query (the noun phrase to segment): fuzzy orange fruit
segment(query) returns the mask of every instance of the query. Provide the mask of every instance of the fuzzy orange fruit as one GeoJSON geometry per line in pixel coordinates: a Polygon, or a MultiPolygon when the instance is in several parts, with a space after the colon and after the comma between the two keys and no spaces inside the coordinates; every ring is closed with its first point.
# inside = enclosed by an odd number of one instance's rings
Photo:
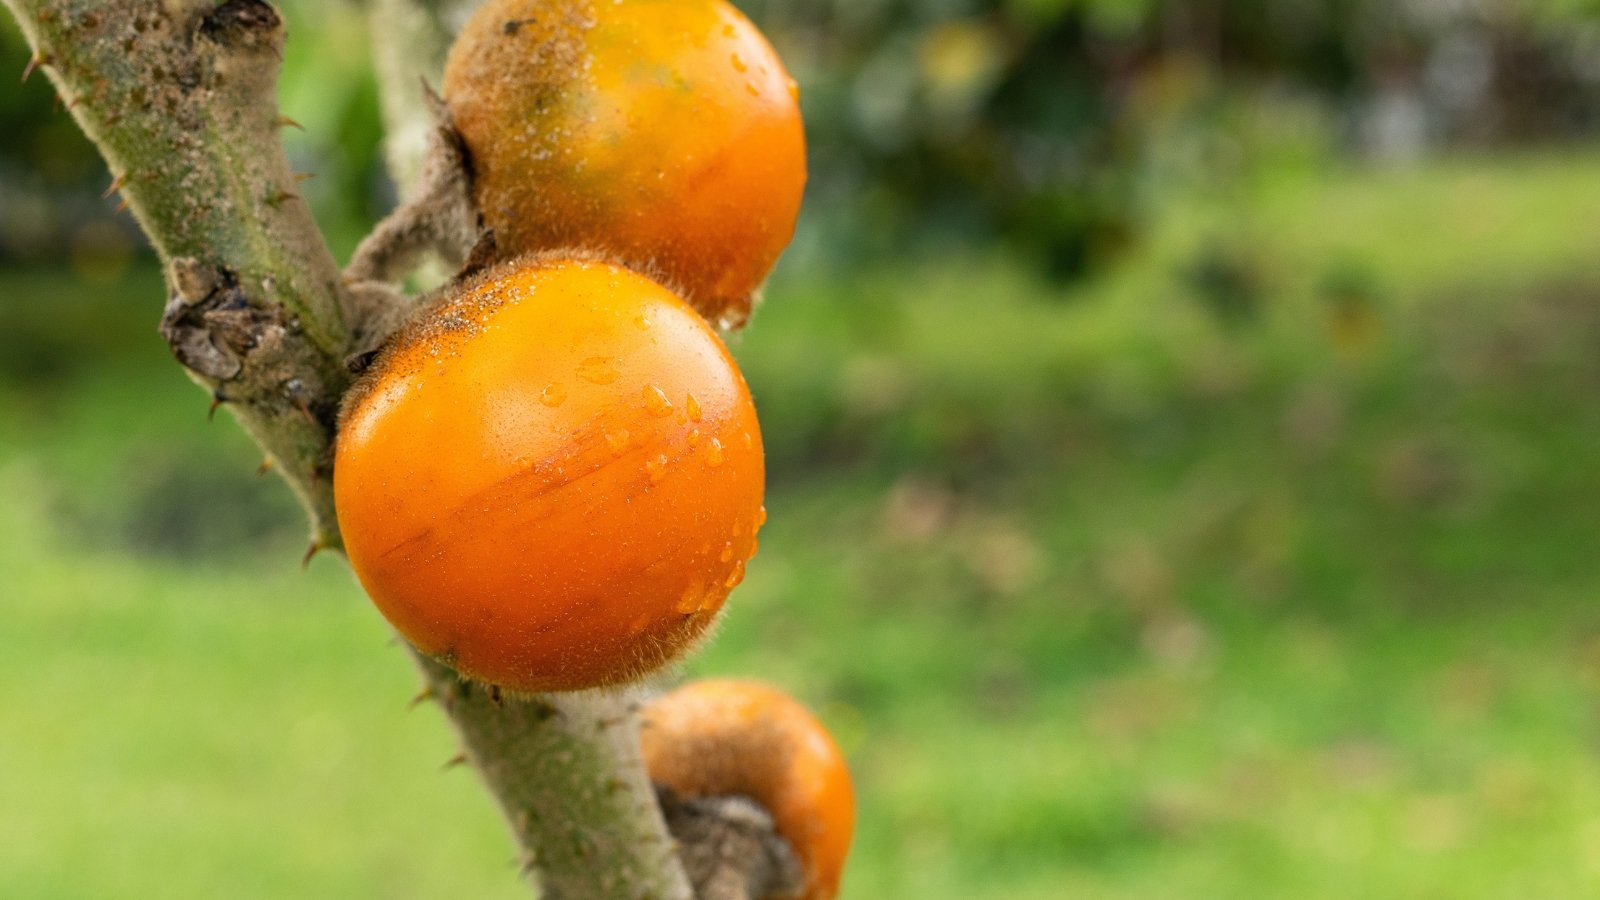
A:
{"type": "Polygon", "coordinates": [[[789,843],[806,873],[804,900],[831,900],[835,895],[853,834],[855,811],[853,785],[842,754],[822,724],[798,702],[772,686],[753,681],[712,679],[692,682],[650,702],[642,712],[641,745],[646,767],[651,779],[686,797],[742,795],[755,800],[772,815],[777,832],[789,843]]]}
{"type": "Polygon", "coordinates": [[[747,19],[724,0],[490,0],[468,20],[449,53],[443,85],[448,107],[470,155],[475,199],[499,246],[511,254],[580,246],[606,252],[681,292],[703,314],[719,324],[740,325],[748,315],[754,296],[792,236],[805,180],[805,148],[796,88],[769,43],[747,19]]]}
{"type": "Polygon", "coordinates": [[[504,264],[469,280],[395,337],[345,404],[334,463],[337,512],[352,567],[381,612],[421,652],[446,660],[465,676],[517,692],[574,690],[627,681],[683,654],[710,625],[754,550],[763,511],[763,451],[754,407],[740,371],[705,321],[670,291],[632,271],[605,262],[537,258],[504,264]]]}

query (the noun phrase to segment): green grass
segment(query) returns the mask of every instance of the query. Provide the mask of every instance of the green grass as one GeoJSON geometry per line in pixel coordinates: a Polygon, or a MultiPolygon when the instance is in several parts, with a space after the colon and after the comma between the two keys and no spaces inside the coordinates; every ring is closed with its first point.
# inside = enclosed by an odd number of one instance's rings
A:
{"type": "MultiPolygon", "coordinates": [[[[1225,196],[1179,202],[1142,251],[1093,284],[1059,290],[986,256],[820,282],[787,271],[737,349],[761,405],[771,461],[770,523],[718,639],[688,671],[770,678],[816,707],[852,758],[861,817],[845,895],[856,898],[1567,898],[1600,892],[1600,573],[1600,465],[1600,155],[1458,160],[1418,170],[1269,178],[1225,196]]],[[[147,272],[112,292],[45,273],[0,273],[0,748],[0,884],[6,897],[521,897],[509,841],[469,771],[438,769],[454,749],[436,712],[404,709],[415,681],[379,619],[333,559],[297,568],[300,529],[291,505],[226,418],[207,426],[204,395],[185,383],[151,332],[161,287],[147,272]]]]}

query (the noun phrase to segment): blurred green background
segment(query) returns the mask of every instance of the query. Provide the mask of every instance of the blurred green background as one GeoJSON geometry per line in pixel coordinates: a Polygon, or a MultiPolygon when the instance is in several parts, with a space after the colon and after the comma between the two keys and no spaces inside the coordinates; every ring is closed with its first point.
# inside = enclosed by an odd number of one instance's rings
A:
{"type": "MultiPolygon", "coordinates": [[[[1583,0],[1002,0],[765,0],[749,3],[803,84],[814,171],[802,226],[750,330],[732,340],[763,412],[771,521],[718,641],[686,669],[775,680],[819,710],[851,757],[861,817],[845,895],[852,898],[1568,898],[1600,894],[1600,3],[1583,0]]],[[[406,711],[416,677],[338,560],[298,567],[304,529],[291,500],[224,415],[214,424],[155,334],[161,275],[130,221],[100,196],[109,177],[39,76],[0,92],[0,591],[0,893],[9,898],[524,897],[498,816],[468,770],[438,770],[455,748],[436,711],[406,711]]],[[[287,2],[291,31],[281,98],[305,193],[341,256],[391,203],[359,5],[287,2]]],[[[28,56],[11,21],[0,24],[0,72],[19,72],[28,56]]]]}

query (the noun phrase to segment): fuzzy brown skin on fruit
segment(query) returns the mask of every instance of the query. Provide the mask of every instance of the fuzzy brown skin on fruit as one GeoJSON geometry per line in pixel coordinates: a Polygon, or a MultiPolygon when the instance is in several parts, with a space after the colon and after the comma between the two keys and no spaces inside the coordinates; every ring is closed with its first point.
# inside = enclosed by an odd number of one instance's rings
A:
{"type": "Polygon", "coordinates": [[[574,246],[599,249],[673,287],[711,321],[731,327],[744,323],[762,283],[792,236],[805,181],[805,149],[795,86],[769,44],[752,24],[724,0],[634,0],[625,4],[587,0],[490,0],[467,22],[451,51],[442,85],[452,117],[468,149],[479,211],[507,254],[574,246]]]}
{"type": "Polygon", "coordinates": [[[799,703],[773,687],[754,681],[712,679],[692,682],[649,703],[641,714],[641,745],[646,768],[654,783],[686,798],[744,796],[754,800],[771,815],[778,835],[788,842],[804,871],[803,900],[830,900],[835,896],[854,830],[854,790],[843,756],[825,728],[799,703]]]}

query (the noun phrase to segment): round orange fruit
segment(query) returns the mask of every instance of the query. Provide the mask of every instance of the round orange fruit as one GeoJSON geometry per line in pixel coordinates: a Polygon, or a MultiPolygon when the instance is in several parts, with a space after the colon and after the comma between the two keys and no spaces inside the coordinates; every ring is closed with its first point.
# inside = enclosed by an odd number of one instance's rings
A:
{"type": "Polygon", "coordinates": [[[753,403],[739,369],[708,324],[672,292],[629,269],[598,261],[542,258],[505,263],[466,281],[396,336],[346,402],[335,453],[335,501],[346,548],[356,574],[384,616],[420,651],[447,661],[465,676],[517,692],[574,690],[628,681],[683,654],[709,627],[753,552],[763,512],[763,451],[753,403]]]}
{"type": "Polygon", "coordinates": [[[795,86],[775,52],[755,26],[724,0],[490,0],[468,20],[449,53],[443,85],[448,108],[470,156],[475,200],[499,247],[511,254],[578,246],[603,252],[671,286],[708,318],[724,326],[742,324],[760,287],[793,233],[805,180],[805,145],[795,86]]]}

